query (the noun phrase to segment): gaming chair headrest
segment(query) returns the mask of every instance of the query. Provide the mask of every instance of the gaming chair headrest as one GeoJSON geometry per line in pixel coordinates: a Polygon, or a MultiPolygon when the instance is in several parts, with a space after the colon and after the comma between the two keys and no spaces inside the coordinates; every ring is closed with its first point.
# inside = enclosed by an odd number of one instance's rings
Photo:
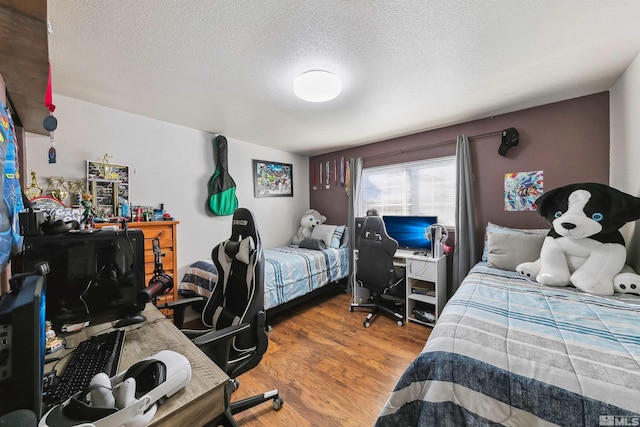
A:
{"type": "Polygon", "coordinates": [[[227,241],[224,247],[225,254],[230,258],[235,259],[248,265],[250,261],[250,256],[255,250],[255,244],[252,237],[247,237],[240,241],[227,241]]]}
{"type": "Polygon", "coordinates": [[[372,249],[375,247],[382,247],[386,253],[392,256],[396,251],[398,247],[397,241],[392,238],[387,234],[384,222],[381,217],[374,216],[370,216],[365,219],[360,235],[359,246],[361,253],[368,250],[367,248],[377,251],[379,249],[372,249]]]}
{"type": "Polygon", "coordinates": [[[261,243],[254,216],[251,211],[245,208],[237,208],[234,212],[232,219],[232,233],[229,240],[238,242],[248,237],[252,237],[257,248],[261,243]]]}
{"type": "Polygon", "coordinates": [[[379,240],[384,236],[388,237],[386,231],[386,229],[382,218],[377,216],[370,216],[365,219],[361,230],[360,237],[361,238],[379,240]]]}

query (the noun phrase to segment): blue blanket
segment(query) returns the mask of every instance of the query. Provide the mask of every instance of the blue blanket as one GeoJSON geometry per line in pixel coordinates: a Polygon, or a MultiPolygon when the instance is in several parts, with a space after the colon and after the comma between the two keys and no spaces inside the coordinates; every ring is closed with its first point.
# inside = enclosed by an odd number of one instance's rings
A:
{"type": "Polygon", "coordinates": [[[422,352],[407,369],[398,382],[376,422],[376,426],[430,426],[501,425],[524,426],[549,425],[593,426],[604,425],[639,425],[640,419],[640,297],[617,294],[611,297],[596,296],[580,292],[573,288],[556,288],[539,285],[516,274],[489,268],[484,263],[474,267],[443,311],[422,352]]]}
{"type": "Polygon", "coordinates": [[[348,248],[335,249],[331,248],[320,250],[305,249],[292,246],[264,250],[265,258],[265,308],[268,309],[289,302],[314,290],[348,276],[349,272],[349,263],[348,248]]]}
{"type": "MultiPolygon", "coordinates": [[[[349,273],[349,263],[348,248],[316,250],[298,248],[297,246],[291,245],[286,247],[268,249],[264,249],[265,263],[265,309],[269,309],[293,300],[323,286],[347,277],[349,273]]],[[[208,297],[216,282],[218,277],[215,265],[209,260],[202,260],[191,265],[187,270],[179,286],[179,294],[187,296],[200,295],[208,297]]]]}

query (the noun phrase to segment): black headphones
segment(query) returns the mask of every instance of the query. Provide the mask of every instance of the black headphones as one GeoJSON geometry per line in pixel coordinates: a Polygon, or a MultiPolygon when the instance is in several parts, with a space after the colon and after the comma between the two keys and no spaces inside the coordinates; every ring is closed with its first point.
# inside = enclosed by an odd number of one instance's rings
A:
{"type": "Polygon", "coordinates": [[[50,216],[49,219],[41,224],[41,229],[44,234],[58,234],[65,233],[73,228],[76,228],[78,224],[77,221],[73,221],[65,222],[62,220],[53,220],[50,216]]]}

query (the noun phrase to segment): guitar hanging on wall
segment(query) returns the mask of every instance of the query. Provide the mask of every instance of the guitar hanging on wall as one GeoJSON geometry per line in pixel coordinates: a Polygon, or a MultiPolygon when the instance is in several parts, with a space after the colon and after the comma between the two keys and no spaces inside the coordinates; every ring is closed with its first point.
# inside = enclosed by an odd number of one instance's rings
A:
{"type": "Polygon", "coordinates": [[[208,207],[214,215],[225,216],[232,215],[238,206],[238,201],[235,193],[236,189],[235,182],[228,172],[227,155],[228,151],[226,137],[219,135],[213,140],[213,145],[216,161],[216,168],[214,173],[210,179],[208,185],[209,192],[208,201],[208,207]]]}

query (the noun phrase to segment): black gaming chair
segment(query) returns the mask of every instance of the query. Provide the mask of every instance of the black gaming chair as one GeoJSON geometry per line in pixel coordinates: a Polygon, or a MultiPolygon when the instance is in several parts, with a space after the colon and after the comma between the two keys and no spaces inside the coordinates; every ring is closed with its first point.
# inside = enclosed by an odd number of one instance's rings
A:
{"type": "MultiPolygon", "coordinates": [[[[265,327],[266,317],[264,306],[264,257],[255,219],[251,211],[239,207],[233,213],[231,237],[214,247],[212,251],[212,259],[218,271],[218,280],[202,311],[201,319],[203,324],[209,328],[204,330],[182,330],[195,344],[232,378],[226,388],[225,409],[224,418],[220,423],[230,426],[236,425],[232,415],[272,399],[275,410],[280,409],[284,402],[280,397],[277,389],[257,396],[230,403],[231,393],[239,386],[236,377],[258,365],[268,347],[268,339],[265,327]]],[[[174,322],[178,328],[182,328],[185,307],[180,301],[168,304],[175,309],[174,322]]],[[[190,298],[185,300],[192,303],[199,298],[190,298]]]]}
{"type": "Polygon", "coordinates": [[[393,301],[395,297],[399,297],[404,294],[404,277],[397,278],[393,260],[399,244],[387,234],[382,218],[377,216],[367,216],[360,232],[356,270],[356,278],[357,284],[371,291],[370,303],[359,304],[356,306],[371,309],[363,323],[365,327],[369,327],[374,316],[380,311],[393,319],[399,326],[403,325],[404,317],[401,307],[399,311],[388,307],[385,302],[393,301]]]}

